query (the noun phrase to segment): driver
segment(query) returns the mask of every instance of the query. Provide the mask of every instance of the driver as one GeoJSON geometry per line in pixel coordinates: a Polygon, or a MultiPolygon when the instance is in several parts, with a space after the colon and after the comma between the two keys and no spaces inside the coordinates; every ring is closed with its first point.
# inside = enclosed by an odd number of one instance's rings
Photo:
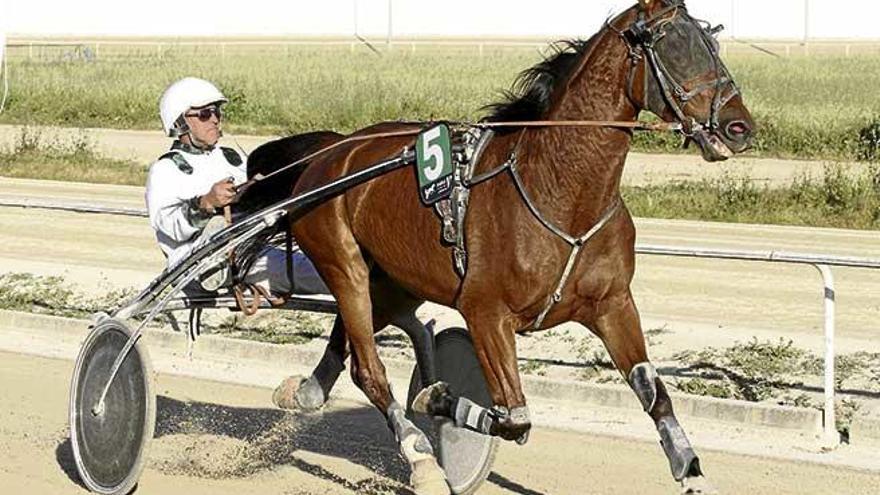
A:
{"type": "MultiPolygon", "coordinates": [[[[167,136],[175,139],[169,151],[152,164],[147,181],[145,197],[151,225],[170,268],[180,262],[209,239],[210,235],[226,226],[223,209],[234,201],[237,186],[247,181],[246,165],[237,150],[217,145],[221,135],[222,105],[228,101],[215,85],[203,79],[187,77],[172,84],[166,89],[159,103],[162,125],[167,136]]],[[[246,283],[255,284],[275,294],[287,294],[291,289],[287,274],[287,255],[284,249],[268,247],[259,256],[244,279],[246,283]]],[[[316,294],[329,292],[307,257],[297,249],[292,252],[294,286],[297,293],[316,294]]],[[[201,281],[202,288],[211,291],[229,284],[227,269],[222,269],[201,281]]]]}

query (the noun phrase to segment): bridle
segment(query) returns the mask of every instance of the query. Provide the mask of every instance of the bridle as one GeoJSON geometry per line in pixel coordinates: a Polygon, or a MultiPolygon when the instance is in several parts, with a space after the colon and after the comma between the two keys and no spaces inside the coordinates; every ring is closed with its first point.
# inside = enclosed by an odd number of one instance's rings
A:
{"type": "Polygon", "coordinates": [[[741,92],[721,58],[715,36],[724,26],[713,27],[707,22],[697,20],[690,16],[682,0],[669,0],[667,6],[648,17],[645,11],[641,10],[637,19],[629,28],[622,30],[615,27],[610,20],[605,23],[608,28],[618,34],[626,44],[630,55],[631,65],[627,86],[627,95],[636,106],[633,93],[636,74],[641,63],[645,62],[643,92],[641,101],[644,106],[648,101],[648,77],[653,75],[665,103],[682,127],[683,135],[693,139],[707,139],[706,135],[720,131],[719,115],[722,108],[741,92]],[[701,75],[686,81],[678,81],[658,54],[656,44],[666,36],[666,28],[680,19],[696,27],[711,58],[713,67],[701,75]],[[714,90],[709,116],[707,122],[700,122],[685,113],[684,108],[691,100],[710,90],[714,90]]]}

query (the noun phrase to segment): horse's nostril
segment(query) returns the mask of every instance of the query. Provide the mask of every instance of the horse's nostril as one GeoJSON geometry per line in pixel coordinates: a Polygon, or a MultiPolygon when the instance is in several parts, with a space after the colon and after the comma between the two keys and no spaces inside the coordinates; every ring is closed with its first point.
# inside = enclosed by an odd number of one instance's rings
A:
{"type": "Polygon", "coordinates": [[[726,132],[729,137],[734,138],[739,138],[744,136],[750,133],[750,126],[746,123],[742,121],[734,121],[726,126],[726,132]]]}

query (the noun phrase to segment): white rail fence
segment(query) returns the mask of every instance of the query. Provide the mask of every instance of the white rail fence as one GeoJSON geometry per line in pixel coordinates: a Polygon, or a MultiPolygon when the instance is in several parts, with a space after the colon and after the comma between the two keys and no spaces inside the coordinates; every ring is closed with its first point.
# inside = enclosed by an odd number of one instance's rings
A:
{"type": "Polygon", "coordinates": [[[648,255],[773,263],[810,265],[816,268],[822,276],[823,281],[825,350],[824,355],[824,396],[823,419],[823,441],[829,447],[838,446],[840,439],[836,427],[835,398],[835,294],[833,274],[830,267],[840,267],[874,269],[880,269],[880,261],[866,258],[833,256],[773,251],[745,251],[699,248],[686,248],[652,245],[640,245],[636,247],[637,254],[648,255]]]}
{"type": "MultiPolygon", "coordinates": [[[[242,56],[266,50],[288,55],[297,48],[308,47],[338,47],[354,52],[366,47],[365,42],[354,38],[350,39],[234,40],[130,40],[94,39],[72,40],[34,39],[13,39],[8,41],[8,56],[13,60],[47,61],[77,59],[116,59],[154,57],[161,58],[180,52],[187,53],[192,52],[207,53],[224,58],[228,56],[242,56]]],[[[773,55],[786,57],[801,56],[831,55],[849,57],[860,55],[880,56],[880,41],[836,40],[794,41],[725,39],[721,44],[724,55],[735,54],[773,55]]],[[[371,45],[379,49],[414,53],[418,51],[442,48],[456,48],[475,52],[481,57],[496,50],[509,49],[524,49],[541,50],[554,40],[526,39],[516,40],[468,39],[392,39],[391,41],[379,40],[367,40],[371,45]]]]}
{"type": "MultiPolygon", "coordinates": [[[[835,395],[835,297],[834,280],[831,267],[840,267],[870,269],[880,269],[880,260],[856,257],[822,255],[777,251],[757,251],[714,249],[695,247],[677,247],[658,245],[636,245],[636,253],[642,255],[772,263],[796,264],[814,266],[822,276],[824,307],[824,374],[823,441],[827,447],[836,447],[840,442],[840,437],[836,429],[835,395]]],[[[148,214],[144,210],[133,208],[114,208],[89,205],[58,204],[36,201],[8,201],[0,199],[0,207],[21,207],[144,217],[148,214]]]]}

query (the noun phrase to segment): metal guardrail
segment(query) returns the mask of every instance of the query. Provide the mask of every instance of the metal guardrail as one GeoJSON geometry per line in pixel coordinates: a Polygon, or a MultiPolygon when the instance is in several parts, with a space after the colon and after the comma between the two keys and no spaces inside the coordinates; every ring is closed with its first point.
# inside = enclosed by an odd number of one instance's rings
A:
{"type": "MultiPolygon", "coordinates": [[[[643,255],[773,263],[800,264],[813,266],[819,271],[823,278],[825,350],[824,357],[824,396],[823,441],[828,448],[836,447],[841,442],[836,427],[835,396],[835,298],[834,279],[830,267],[841,267],[871,269],[880,269],[880,260],[856,257],[833,256],[777,251],[748,251],[653,245],[636,245],[636,254],[643,255]]],[[[33,208],[90,213],[147,217],[147,212],[142,209],[105,207],[81,204],[58,204],[35,201],[22,202],[0,199],[0,207],[12,207],[33,208]]]]}
{"type": "Polygon", "coordinates": [[[651,245],[636,246],[637,254],[648,255],[727,260],[811,265],[816,268],[823,278],[825,351],[824,356],[824,396],[823,419],[823,441],[826,447],[833,448],[840,444],[840,438],[836,428],[835,395],[835,298],[834,279],[830,266],[871,269],[880,269],[880,260],[854,257],[831,256],[777,251],[744,251],[717,249],[685,248],[651,245]]]}

